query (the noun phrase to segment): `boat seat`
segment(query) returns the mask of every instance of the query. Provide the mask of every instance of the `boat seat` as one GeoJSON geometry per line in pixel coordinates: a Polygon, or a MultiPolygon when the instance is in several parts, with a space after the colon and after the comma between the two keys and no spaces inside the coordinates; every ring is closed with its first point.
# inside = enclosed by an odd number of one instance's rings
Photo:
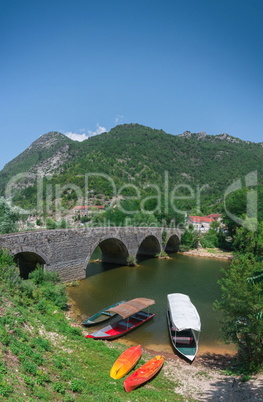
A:
{"type": "Polygon", "coordinates": [[[108,312],[104,312],[101,314],[108,316],[113,316],[113,313],[108,312]]]}
{"type": "Polygon", "coordinates": [[[193,337],[176,337],[176,343],[190,345],[193,341],[193,337]]]}
{"type": "Polygon", "coordinates": [[[119,322],[118,325],[119,328],[123,329],[127,329],[132,327],[133,325],[132,323],[128,322],[119,322]]]}
{"type": "Polygon", "coordinates": [[[148,313],[143,311],[140,311],[135,314],[141,316],[145,317],[149,315],[148,313]]]}
{"type": "Polygon", "coordinates": [[[135,320],[142,321],[149,316],[149,314],[145,312],[139,312],[135,313],[136,314],[130,316],[130,319],[135,320]]]}
{"type": "Polygon", "coordinates": [[[134,322],[143,321],[144,319],[142,317],[134,316],[130,316],[130,320],[134,322]]]}

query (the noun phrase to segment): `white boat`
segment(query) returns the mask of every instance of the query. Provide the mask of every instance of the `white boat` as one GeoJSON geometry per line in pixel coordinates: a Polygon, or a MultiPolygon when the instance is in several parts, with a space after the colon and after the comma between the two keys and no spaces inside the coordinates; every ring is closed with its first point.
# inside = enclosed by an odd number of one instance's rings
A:
{"type": "Polygon", "coordinates": [[[195,307],[192,303],[188,295],[177,293],[167,295],[168,304],[167,317],[168,327],[172,344],[175,349],[181,355],[192,362],[197,354],[199,337],[201,329],[201,323],[199,315],[195,307]]]}

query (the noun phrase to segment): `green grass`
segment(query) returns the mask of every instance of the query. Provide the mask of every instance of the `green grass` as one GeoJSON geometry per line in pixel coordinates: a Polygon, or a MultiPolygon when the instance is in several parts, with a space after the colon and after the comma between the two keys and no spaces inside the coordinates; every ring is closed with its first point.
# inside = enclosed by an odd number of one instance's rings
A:
{"type": "MultiPolygon", "coordinates": [[[[38,272],[28,281],[21,280],[17,275],[17,269],[10,266],[5,266],[0,262],[0,399],[11,401],[34,401],[38,400],[75,401],[155,401],[164,400],[169,401],[182,400],[183,398],[174,392],[176,384],[165,377],[161,371],[152,381],[128,394],[123,389],[123,379],[113,380],[109,375],[110,368],[120,353],[124,350],[124,346],[116,343],[110,349],[107,343],[85,338],[79,328],[73,327],[64,314],[63,293],[66,289],[53,278],[47,278],[38,272]]],[[[148,360],[149,356],[144,355],[139,364],[148,360]]]]}

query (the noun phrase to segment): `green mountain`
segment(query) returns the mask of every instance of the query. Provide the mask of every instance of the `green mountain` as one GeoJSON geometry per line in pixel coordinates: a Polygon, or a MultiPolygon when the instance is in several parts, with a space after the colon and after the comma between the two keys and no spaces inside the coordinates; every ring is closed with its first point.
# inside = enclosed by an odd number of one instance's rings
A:
{"type": "MultiPolygon", "coordinates": [[[[117,126],[110,131],[90,138],[80,143],[71,140],[62,134],[53,132],[43,135],[21,154],[6,165],[0,173],[1,193],[3,194],[9,180],[17,174],[23,172],[28,172],[25,179],[20,181],[15,187],[17,201],[23,206],[23,200],[30,198],[33,203],[36,173],[44,178],[44,184],[66,186],[70,183],[84,191],[89,173],[89,191],[94,202],[104,202],[117,194],[112,188],[112,181],[116,187],[118,195],[138,197],[138,192],[135,187],[139,189],[141,196],[152,196],[157,193],[156,185],[162,193],[169,190],[169,196],[177,194],[188,198],[189,207],[194,204],[189,197],[196,198],[201,187],[206,186],[202,190],[203,205],[209,206],[223,199],[224,192],[233,181],[244,178],[249,172],[257,171],[257,181],[262,185],[263,163],[262,165],[263,149],[262,143],[258,144],[244,141],[226,134],[222,134],[214,136],[203,133],[192,133],[188,131],[182,134],[174,135],[168,134],[161,130],[154,129],[137,124],[126,124],[117,126]],[[127,186],[119,191],[123,184],[127,186]]],[[[77,197],[71,185],[71,190],[65,190],[63,197],[69,201],[75,202],[77,197]]]]}
{"type": "Polygon", "coordinates": [[[0,173],[0,190],[2,194],[8,181],[15,176],[24,172],[37,173],[37,172],[44,175],[49,173],[58,172],[61,166],[70,158],[69,147],[72,141],[69,138],[62,134],[57,132],[50,132],[50,133],[43,135],[35,141],[23,152],[4,166],[0,173]]]}

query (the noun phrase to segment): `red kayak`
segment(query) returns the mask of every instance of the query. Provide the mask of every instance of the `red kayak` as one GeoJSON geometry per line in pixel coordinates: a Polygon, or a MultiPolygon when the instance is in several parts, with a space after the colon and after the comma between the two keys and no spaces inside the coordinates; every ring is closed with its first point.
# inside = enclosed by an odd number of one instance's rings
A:
{"type": "Polygon", "coordinates": [[[164,361],[164,356],[160,355],[156,356],[150,360],[133,372],[130,376],[125,379],[124,383],[124,387],[126,392],[130,392],[136,388],[149,380],[160,370],[163,365],[164,361]]]}
{"type": "Polygon", "coordinates": [[[142,350],[140,345],[136,345],[125,350],[117,359],[113,365],[110,371],[110,376],[115,379],[118,379],[124,377],[136,364],[140,358],[142,354],[142,350]]]}

